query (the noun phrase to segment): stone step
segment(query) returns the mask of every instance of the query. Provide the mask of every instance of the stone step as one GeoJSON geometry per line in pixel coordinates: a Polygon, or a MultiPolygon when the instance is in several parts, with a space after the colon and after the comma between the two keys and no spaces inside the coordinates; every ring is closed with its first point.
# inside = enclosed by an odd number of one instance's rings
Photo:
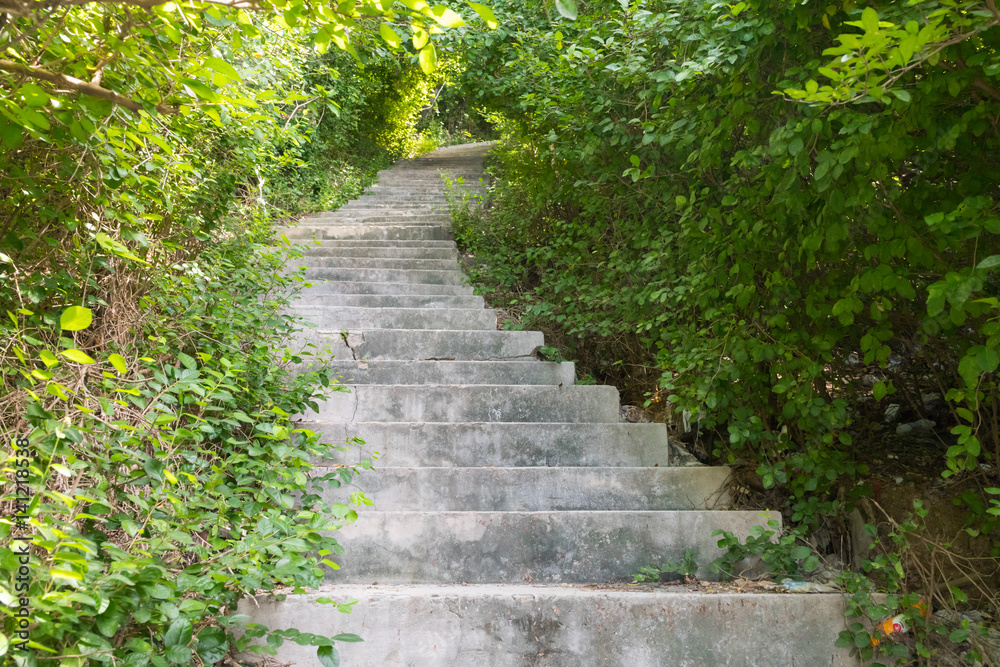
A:
{"type": "Polygon", "coordinates": [[[416,270],[372,268],[310,268],[305,271],[306,280],[340,281],[363,282],[398,283],[452,285],[460,285],[467,284],[467,279],[460,270],[416,270]]]}
{"type": "MultiPolygon", "coordinates": [[[[395,184],[374,184],[365,190],[365,194],[413,197],[415,195],[438,195],[443,196],[447,190],[443,184],[413,185],[401,181],[395,184]]],[[[456,185],[452,190],[464,192],[484,193],[486,189],[481,186],[456,185]]]]}
{"type": "Polygon", "coordinates": [[[435,270],[460,271],[460,265],[456,258],[444,259],[348,257],[324,256],[307,256],[289,263],[293,266],[305,266],[311,268],[360,268],[383,269],[423,270],[435,270]]]}
{"type": "Polygon", "coordinates": [[[328,239],[330,240],[312,241],[298,244],[300,248],[379,248],[402,249],[456,249],[456,244],[454,240],[391,240],[361,239],[328,239]]]}
{"type": "Polygon", "coordinates": [[[376,208],[343,208],[333,212],[326,212],[314,214],[310,216],[302,218],[302,222],[333,220],[368,220],[394,222],[399,221],[417,221],[450,222],[450,215],[447,210],[426,208],[397,210],[380,207],[376,208]]]}
{"type": "Polygon", "coordinates": [[[717,529],[731,531],[743,541],[753,525],[767,525],[768,518],[780,521],[780,514],[740,511],[615,511],[465,512],[371,511],[361,512],[356,522],[337,531],[335,537],[345,550],[344,555],[330,556],[341,568],[326,572],[328,582],[376,584],[477,583],[601,583],[631,581],[641,567],[656,563],[681,560],[686,549],[692,550],[700,579],[712,579],[708,564],[722,553],[712,532],[717,529]]]}
{"type": "MultiPolygon", "coordinates": [[[[238,613],[249,615],[253,622],[323,635],[349,632],[363,637],[363,643],[336,643],[344,666],[415,665],[422,667],[501,667],[526,666],[548,667],[615,666],[640,667],[858,667],[848,648],[836,648],[838,633],[846,629],[844,596],[837,594],[710,593],[692,592],[687,587],[622,587],[513,585],[325,586],[315,592],[278,599],[262,596],[239,603],[238,613]],[[357,601],[350,614],[342,614],[324,600],[357,601]]],[[[277,661],[299,667],[321,667],[314,648],[287,641],[277,650],[277,661]]]]}
{"type": "Polygon", "coordinates": [[[299,346],[309,342],[320,347],[330,346],[339,359],[371,360],[382,359],[413,360],[508,360],[531,357],[543,343],[543,335],[539,332],[517,331],[481,331],[413,330],[382,330],[354,331],[344,339],[338,331],[321,331],[303,332],[296,337],[299,346]]]}
{"type": "Polygon", "coordinates": [[[306,319],[306,324],[323,329],[341,331],[376,329],[389,329],[496,330],[497,320],[496,311],[478,308],[402,308],[382,307],[368,308],[362,307],[301,305],[295,303],[287,310],[306,319]]]}
{"type": "Polygon", "coordinates": [[[319,240],[334,239],[379,240],[452,240],[452,233],[449,225],[412,225],[408,226],[386,225],[376,225],[326,225],[305,225],[293,228],[287,228],[281,231],[289,240],[304,239],[315,239],[319,240]]]}
{"type": "MultiPolygon", "coordinates": [[[[473,511],[477,512],[518,511],[604,511],[697,510],[726,509],[730,500],[723,486],[731,473],[727,467],[704,467],[695,468],[623,467],[406,467],[379,467],[377,474],[363,476],[358,485],[374,503],[374,509],[380,511],[473,511]]],[[[329,502],[343,502],[343,489],[331,488],[326,493],[329,502]]],[[[335,469],[318,467],[316,474],[325,474],[335,469]]]]}
{"type": "Polygon", "coordinates": [[[399,202],[417,204],[434,204],[444,206],[448,205],[447,199],[443,192],[434,192],[410,193],[402,192],[392,193],[386,192],[372,193],[361,194],[355,201],[360,205],[366,205],[370,203],[393,204],[399,202]]]}
{"type": "Polygon", "coordinates": [[[311,217],[302,219],[300,224],[312,226],[342,226],[346,227],[353,226],[388,224],[405,227],[436,225],[447,225],[450,221],[450,217],[441,214],[423,215],[404,215],[393,213],[377,215],[357,215],[349,214],[311,217]]]}
{"type": "MultiPolygon", "coordinates": [[[[322,434],[326,442],[341,444],[360,438],[366,442],[364,446],[352,446],[328,462],[335,463],[355,463],[379,451],[378,465],[401,467],[428,466],[440,467],[453,466],[463,467],[486,466],[511,467],[544,466],[670,466],[671,462],[665,424],[524,422],[516,423],[372,423],[356,424],[327,422],[309,425],[311,429],[322,434]]],[[[363,486],[372,478],[365,477],[363,486]]]]}
{"type": "Polygon", "coordinates": [[[421,361],[375,360],[370,362],[338,361],[328,363],[327,367],[333,370],[342,378],[341,382],[348,384],[431,385],[437,384],[456,385],[474,384],[485,385],[572,385],[575,381],[574,363],[570,362],[556,363],[533,360],[529,361],[421,361]]]}
{"type": "Polygon", "coordinates": [[[345,385],[350,392],[335,392],[328,399],[318,402],[318,411],[308,410],[298,418],[308,421],[379,422],[535,422],[548,420],[562,422],[619,422],[618,391],[611,386],[453,385],[345,385]]]}
{"type": "Polygon", "coordinates": [[[361,200],[353,200],[340,207],[337,211],[368,210],[378,211],[376,210],[397,209],[403,211],[436,211],[446,207],[432,203],[422,202],[408,202],[404,201],[390,202],[381,202],[361,200]]]}
{"type": "Polygon", "coordinates": [[[395,282],[361,282],[352,280],[346,281],[312,280],[308,287],[304,287],[298,292],[304,297],[310,297],[327,294],[345,294],[412,295],[440,295],[472,297],[474,291],[471,285],[447,285],[395,282]]]}
{"type": "Polygon", "coordinates": [[[293,304],[300,307],[305,305],[326,306],[383,307],[406,308],[452,308],[481,309],[485,307],[481,296],[414,295],[328,294],[300,296],[293,304]]]}
{"type": "Polygon", "coordinates": [[[458,261],[458,251],[454,248],[443,247],[437,248],[402,247],[385,246],[381,247],[360,246],[356,247],[343,247],[316,246],[302,250],[305,257],[347,257],[370,258],[407,259],[425,259],[450,260],[454,262],[458,261]]]}

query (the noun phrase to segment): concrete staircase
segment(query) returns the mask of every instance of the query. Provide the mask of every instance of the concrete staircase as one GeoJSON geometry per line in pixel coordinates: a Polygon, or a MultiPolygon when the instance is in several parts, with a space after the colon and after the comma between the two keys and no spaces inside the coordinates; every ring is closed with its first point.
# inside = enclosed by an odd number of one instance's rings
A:
{"type": "MultiPolygon", "coordinates": [[[[336,536],[345,549],[323,590],[279,600],[261,599],[240,605],[255,621],[317,633],[356,632],[364,643],[337,645],[346,666],[671,665],[845,665],[854,663],[833,644],[844,622],[839,596],[707,594],[680,588],[627,586],[641,566],[678,559],[690,548],[703,569],[719,553],[711,531],[720,527],[742,536],[767,518],[757,513],[725,510],[725,468],[672,466],[664,424],[623,423],[614,387],[575,385],[573,363],[540,362],[533,354],[544,342],[539,332],[498,331],[495,311],[487,310],[461,274],[439,173],[465,176],[467,189],[477,190],[486,145],[444,148],[423,158],[396,163],[366,194],[336,212],[318,215],[285,232],[290,238],[322,240],[306,247],[309,286],[294,309],[317,326],[301,340],[335,347],[335,368],[352,391],[336,395],[302,418],[334,443],[358,436],[381,455],[379,472],[362,476],[357,483],[376,503],[336,536]],[[351,615],[340,614],[320,598],[359,600],[351,615]]],[[[285,643],[278,659],[300,666],[320,666],[314,648],[285,643]]]]}

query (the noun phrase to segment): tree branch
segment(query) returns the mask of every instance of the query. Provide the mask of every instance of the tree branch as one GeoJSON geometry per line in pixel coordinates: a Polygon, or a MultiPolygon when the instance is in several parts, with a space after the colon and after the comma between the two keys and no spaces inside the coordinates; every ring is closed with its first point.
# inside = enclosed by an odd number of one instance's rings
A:
{"type": "MultiPolygon", "coordinates": [[[[65,75],[3,59],[0,59],[0,70],[50,82],[58,86],[90,96],[106,100],[131,111],[137,113],[145,109],[144,105],[140,102],[93,83],[88,82],[65,75]]],[[[155,109],[159,112],[165,114],[179,114],[179,108],[164,104],[156,104],[155,109]]]]}

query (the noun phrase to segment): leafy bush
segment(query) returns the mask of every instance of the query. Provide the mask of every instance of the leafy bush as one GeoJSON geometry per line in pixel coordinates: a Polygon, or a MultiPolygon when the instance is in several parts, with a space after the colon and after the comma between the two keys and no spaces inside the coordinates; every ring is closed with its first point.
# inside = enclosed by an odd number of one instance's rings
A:
{"type": "MultiPolygon", "coordinates": [[[[321,663],[337,662],[335,642],[359,640],[353,635],[320,636],[248,626],[233,610],[244,594],[316,586],[340,549],[330,532],[354,520],[365,495],[336,491],[370,463],[318,475],[315,462],[330,458],[332,446],[290,421],[335,388],[321,364],[294,374],[288,367],[308,360],[284,347],[298,325],[284,313],[298,280],[284,274],[285,262],[300,255],[286,240],[274,240],[273,224],[291,212],[338,206],[370,184],[377,170],[402,151],[426,77],[418,65],[435,52],[430,25],[456,23],[450,15],[401,10],[424,39],[419,49],[372,36],[386,13],[371,2],[337,14],[292,0],[279,20],[256,6],[241,10],[184,1],[145,9],[118,2],[6,8],[0,26],[7,60],[0,60],[0,342],[0,431],[7,442],[0,463],[13,482],[0,495],[0,566],[15,577],[1,584],[0,655],[19,664],[216,664],[233,650],[269,651],[286,639],[316,646],[321,663]],[[400,135],[378,143],[387,116],[398,122],[400,135]],[[331,42],[350,52],[326,51],[331,42]]],[[[330,602],[347,612],[351,601],[330,602]]]]}
{"type": "Polygon", "coordinates": [[[840,511],[837,489],[858,474],[852,423],[862,402],[892,397],[921,411],[922,392],[945,395],[953,436],[946,453],[947,474],[978,470],[982,461],[1000,462],[1000,431],[992,417],[997,401],[996,370],[1000,361],[996,293],[1000,137],[989,121],[1000,111],[997,13],[985,8],[967,12],[941,3],[890,4],[878,9],[786,3],[728,5],[657,0],[588,2],[574,23],[550,16],[539,5],[511,0],[496,3],[502,29],[467,41],[465,92],[500,117],[504,141],[495,153],[497,184],[485,220],[459,228],[462,242],[483,264],[481,279],[520,301],[524,316],[536,326],[560,330],[570,337],[608,342],[602,349],[636,368],[656,367],[661,375],[652,400],[668,397],[675,410],[702,416],[699,427],[719,431],[715,454],[721,461],[752,461],[767,484],[787,484],[801,521],[840,511]]]}

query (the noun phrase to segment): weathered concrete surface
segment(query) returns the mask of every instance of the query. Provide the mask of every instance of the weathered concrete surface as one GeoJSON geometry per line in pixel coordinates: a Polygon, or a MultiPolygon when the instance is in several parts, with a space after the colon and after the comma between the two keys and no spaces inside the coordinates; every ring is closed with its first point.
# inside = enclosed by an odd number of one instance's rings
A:
{"type": "Polygon", "coordinates": [[[611,386],[564,386],[560,387],[521,385],[349,385],[350,393],[339,392],[318,403],[319,410],[306,412],[299,418],[310,421],[375,422],[534,422],[550,420],[563,422],[613,422],[619,419],[618,391],[611,386]]]}
{"type": "Polygon", "coordinates": [[[343,383],[348,384],[428,385],[433,384],[456,385],[460,384],[529,385],[569,385],[575,382],[574,364],[570,362],[510,361],[420,361],[377,360],[368,362],[347,361],[330,363],[326,366],[338,373],[343,383]]]}
{"type": "Polygon", "coordinates": [[[308,256],[298,260],[299,265],[309,268],[392,269],[417,270],[449,270],[458,272],[460,268],[457,259],[384,258],[372,258],[319,256],[308,256]]]}
{"type": "Polygon", "coordinates": [[[315,294],[299,295],[293,303],[297,307],[308,306],[339,307],[344,306],[353,307],[428,308],[475,308],[482,309],[484,305],[483,298],[479,296],[398,294],[327,294],[315,294]]]}
{"type": "Polygon", "coordinates": [[[329,346],[338,359],[369,360],[385,359],[406,360],[482,360],[530,358],[543,343],[543,335],[539,332],[510,331],[387,330],[353,331],[344,340],[339,331],[325,332],[321,331],[305,332],[289,343],[293,348],[300,349],[308,343],[323,347],[329,346]]]}
{"type": "Polygon", "coordinates": [[[362,511],[357,522],[337,531],[335,536],[347,554],[329,557],[342,566],[339,571],[327,570],[327,581],[341,583],[579,583],[631,581],[638,569],[653,562],[680,561],[686,549],[692,549],[702,580],[715,577],[706,566],[721,553],[711,532],[717,529],[731,531],[743,540],[752,525],[766,525],[769,518],[780,520],[780,515],[737,511],[620,511],[464,512],[362,511]]]}
{"type": "Polygon", "coordinates": [[[450,228],[445,225],[424,225],[400,226],[389,224],[373,225],[339,225],[324,226],[318,225],[301,225],[277,231],[290,239],[315,239],[319,240],[332,239],[377,240],[452,240],[452,234],[450,228]]]}
{"type": "Polygon", "coordinates": [[[337,307],[302,305],[293,302],[288,312],[301,316],[320,329],[342,331],[377,329],[403,329],[474,330],[495,331],[497,324],[496,311],[484,309],[439,308],[433,309],[422,308],[364,307],[345,306],[337,307]]]}
{"type": "Polygon", "coordinates": [[[394,248],[456,248],[455,240],[389,240],[367,239],[354,239],[346,238],[317,241],[299,242],[299,248],[350,248],[365,247],[394,248]]]}
{"type": "Polygon", "coordinates": [[[344,281],[312,280],[298,292],[299,295],[312,297],[327,294],[373,294],[396,295],[412,294],[419,295],[444,295],[473,296],[473,289],[470,285],[464,284],[442,285],[399,282],[359,282],[355,280],[344,281]]]}
{"type": "MultiPolygon", "coordinates": [[[[568,511],[683,510],[726,509],[729,498],[723,487],[730,474],[729,468],[704,466],[699,468],[595,467],[380,467],[377,474],[361,476],[358,485],[374,503],[374,509],[380,511],[568,511]]],[[[343,495],[339,488],[329,491],[329,499],[336,503],[343,495]]],[[[317,474],[329,473],[331,468],[319,468],[317,474]]]]}
{"type": "Polygon", "coordinates": [[[358,269],[346,268],[308,268],[305,273],[306,280],[351,281],[376,282],[399,282],[456,285],[468,284],[467,278],[458,270],[421,270],[365,268],[358,269]]]}
{"type": "Polygon", "coordinates": [[[353,462],[379,451],[378,466],[476,466],[485,465],[501,467],[544,466],[668,466],[670,462],[666,428],[663,424],[595,423],[370,423],[328,423],[311,424],[312,429],[322,433],[329,443],[344,443],[356,437],[365,440],[365,447],[353,447],[332,462],[353,462]]]}
{"type": "MultiPolygon", "coordinates": [[[[423,667],[856,667],[847,649],[834,648],[838,632],[845,629],[844,600],[840,595],[750,594],[704,594],[644,587],[630,590],[603,590],[595,587],[503,585],[372,587],[328,586],[307,595],[293,595],[280,602],[264,597],[240,603],[239,612],[250,615],[254,621],[321,634],[356,633],[366,641],[359,643],[337,643],[344,667],[406,666],[423,667]],[[338,601],[359,600],[350,614],[338,614],[315,599],[332,598],[338,601]]],[[[320,667],[315,649],[286,642],[277,655],[297,667],[320,667]]]]}
{"type": "Polygon", "coordinates": [[[425,247],[373,246],[340,247],[315,245],[311,247],[305,247],[302,252],[308,257],[359,257],[380,258],[447,259],[457,261],[458,254],[456,249],[445,247],[425,247]]]}

